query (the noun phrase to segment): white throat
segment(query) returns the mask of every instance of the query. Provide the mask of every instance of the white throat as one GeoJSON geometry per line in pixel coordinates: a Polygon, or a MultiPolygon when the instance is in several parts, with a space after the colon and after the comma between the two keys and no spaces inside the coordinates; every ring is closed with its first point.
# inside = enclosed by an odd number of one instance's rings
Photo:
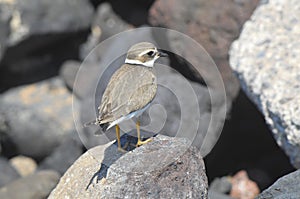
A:
{"type": "Polygon", "coordinates": [[[152,60],[146,62],[142,62],[138,60],[128,59],[126,57],[125,63],[128,64],[133,64],[142,65],[148,67],[153,67],[154,65],[154,63],[156,59],[152,59],[152,60]]]}

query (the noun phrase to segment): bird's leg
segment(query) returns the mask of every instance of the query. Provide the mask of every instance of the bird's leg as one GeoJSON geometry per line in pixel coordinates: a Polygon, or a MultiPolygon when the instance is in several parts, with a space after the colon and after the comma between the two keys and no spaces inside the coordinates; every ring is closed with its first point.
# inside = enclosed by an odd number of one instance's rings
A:
{"type": "Polygon", "coordinates": [[[126,150],[121,147],[120,133],[120,129],[119,125],[116,125],[116,134],[118,147],[118,151],[123,152],[128,152],[126,150]]]}
{"type": "Polygon", "coordinates": [[[137,147],[138,147],[151,141],[153,140],[150,138],[144,141],[141,140],[140,131],[140,123],[139,119],[136,123],[137,134],[138,140],[136,146],[137,147]]]}

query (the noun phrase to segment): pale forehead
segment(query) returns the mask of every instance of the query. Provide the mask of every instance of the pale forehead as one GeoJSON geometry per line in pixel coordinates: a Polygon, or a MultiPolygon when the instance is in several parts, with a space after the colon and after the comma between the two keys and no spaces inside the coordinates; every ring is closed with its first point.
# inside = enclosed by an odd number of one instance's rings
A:
{"type": "Polygon", "coordinates": [[[128,51],[129,52],[133,52],[138,53],[150,50],[155,50],[156,48],[154,44],[147,42],[143,42],[136,44],[131,47],[128,51]]]}

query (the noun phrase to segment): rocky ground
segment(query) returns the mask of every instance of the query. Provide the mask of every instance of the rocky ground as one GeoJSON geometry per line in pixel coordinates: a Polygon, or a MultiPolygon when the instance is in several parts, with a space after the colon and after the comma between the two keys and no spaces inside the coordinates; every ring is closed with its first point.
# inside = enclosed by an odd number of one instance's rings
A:
{"type": "MultiPolygon", "coordinates": [[[[287,1],[270,0],[266,1],[249,0],[193,0],[185,2],[177,0],[149,0],[141,2],[137,0],[124,1],[70,0],[0,0],[0,198],[64,198],[107,198],[125,196],[132,198],[208,198],[216,199],[241,198],[297,198],[299,179],[298,171],[292,172],[299,167],[299,91],[299,49],[300,5],[297,0],[287,1]],[[157,81],[166,87],[159,87],[153,108],[142,115],[143,135],[153,136],[145,131],[154,127],[156,133],[163,134],[155,137],[151,143],[124,154],[116,151],[114,129],[95,138],[96,127],[82,128],[81,124],[94,118],[95,99],[99,101],[109,77],[124,62],[124,53],[134,42],[146,40],[167,48],[187,59],[190,63],[171,53],[168,59],[163,59],[156,65],[157,81]],[[221,79],[217,78],[210,68],[209,60],[203,58],[192,44],[179,39],[173,31],[160,35],[146,27],[157,26],[176,30],[189,36],[203,46],[217,66],[221,79]],[[195,136],[191,142],[181,138],[172,138],[180,126],[187,137],[195,136]],[[189,121],[200,124],[195,135],[191,134],[194,128],[189,121]],[[202,113],[196,118],[191,118],[191,113],[199,109],[202,113]],[[200,63],[200,74],[191,66],[195,63],[200,63]],[[125,34],[120,38],[106,40],[119,33],[125,34]],[[139,28],[132,35],[122,32],[139,28]],[[189,89],[195,93],[195,101],[191,100],[189,89]],[[167,89],[174,87],[178,88],[175,93],[167,89]],[[162,126],[155,122],[165,120],[162,126]],[[178,81],[183,76],[187,81],[178,81]],[[102,47],[94,49],[100,42],[102,47]],[[82,73],[89,74],[75,78],[82,73]],[[163,63],[172,67],[162,67],[163,63]],[[99,73],[104,74],[99,81],[99,73]],[[175,98],[182,95],[181,101],[175,98]],[[186,82],[191,87],[184,87],[186,82]]],[[[126,141],[136,142],[133,131],[122,136],[123,145],[126,141]]],[[[133,122],[122,125],[123,132],[129,132],[134,126],[133,122]]]]}

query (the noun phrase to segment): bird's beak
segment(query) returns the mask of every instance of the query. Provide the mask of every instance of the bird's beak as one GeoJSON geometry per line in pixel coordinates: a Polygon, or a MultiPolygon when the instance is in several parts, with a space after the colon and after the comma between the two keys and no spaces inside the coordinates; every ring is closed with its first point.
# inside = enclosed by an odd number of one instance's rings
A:
{"type": "Polygon", "coordinates": [[[160,50],[158,52],[158,56],[161,57],[168,57],[168,54],[163,52],[160,50]]]}

